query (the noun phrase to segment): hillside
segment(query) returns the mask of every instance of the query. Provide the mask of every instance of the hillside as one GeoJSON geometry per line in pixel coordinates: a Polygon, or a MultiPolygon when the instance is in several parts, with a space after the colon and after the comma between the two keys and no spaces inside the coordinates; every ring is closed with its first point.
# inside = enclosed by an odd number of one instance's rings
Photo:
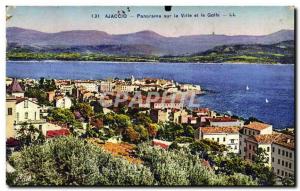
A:
{"type": "MultiPolygon", "coordinates": [[[[218,46],[212,49],[199,53],[194,54],[187,56],[152,56],[138,55],[118,54],[114,55],[106,54],[105,53],[114,51],[117,52],[121,47],[111,45],[101,46],[87,46],[86,49],[91,48],[97,48],[100,53],[96,53],[88,52],[80,53],[76,47],[63,50],[68,52],[61,53],[60,49],[44,50],[34,50],[25,46],[21,48],[21,47],[10,45],[7,55],[7,60],[70,60],[93,61],[113,61],[136,62],[188,62],[211,63],[241,62],[246,63],[274,63],[291,64],[295,63],[294,52],[294,41],[284,41],[279,43],[269,45],[259,44],[248,44],[228,45],[218,46]]],[[[154,50],[146,46],[140,46],[150,52],[154,50]]],[[[128,46],[128,49],[134,49],[138,50],[137,47],[128,46]]]]}
{"type": "Polygon", "coordinates": [[[66,31],[54,33],[48,33],[32,30],[14,27],[8,27],[7,32],[8,52],[13,48],[18,47],[33,52],[39,52],[60,53],[64,52],[85,53],[89,53],[114,55],[135,56],[139,55],[148,56],[164,56],[168,55],[175,56],[181,56],[193,54],[210,50],[217,46],[237,44],[275,44],[283,41],[294,40],[294,30],[283,30],[267,35],[256,36],[246,35],[242,35],[232,36],[215,34],[213,35],[196,35],[173,37],[166,37],[151,31],[141,31],[133,33],[113,35],[102,31],[88,30],[80,30],[66,31]]]}
{"type": "Polygon", "coordinates": [[[294,41],[285,41],[278,43],[269,45],[257,44],[251,44],[253,45],[248,44],[228,45],[218,46],[210,50],[200,53],[194,54],[190,56],[180,57],[165,57],[161,58],[161,61],[178,62],[197,62],[206,63],[211,62],[215,63],[234,62],[257,63],[274,63],[291,64],[295,63],[294,50],[294,41]]]}

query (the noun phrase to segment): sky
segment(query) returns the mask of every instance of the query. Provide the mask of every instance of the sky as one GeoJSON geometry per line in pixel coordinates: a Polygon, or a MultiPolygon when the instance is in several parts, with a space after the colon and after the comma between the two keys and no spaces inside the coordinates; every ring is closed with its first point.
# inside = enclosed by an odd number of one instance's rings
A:
{"type": "Polygon", "coordinates": [[[275,6],[247,7],[206,7],[172,7],[171,12],[166,12],[162,6],[150,7],[143,6],[139,7],[138,6],[126,7],[104,7],[77,6],[65,7],[57,7],[20,6],[7,9],[7,14],[14,16],[7,21],[7,27],[18,27],[52,33],[56,32],[74,30],[95,30],[104,31],[110,34],[120,34],[131,33],[146,30],[150,30],[165,36],[171,37],[189,35],[210,34],[241,35],[263,35],[272,33],[284,29],[294,29],[294,9],[290,7],[273,7],[275,6]],[[126,12],[127,18],[105,18],[106,15],[115,14],[122,10],[126,12]],[[142,18],[137,15],[161,15],[163,18],[142,18]],[[188,18],[182,18],[180,14],[190,14],[194,17],[188,18]],[[220,17],[207,17],[215,13],[220,17]],[[92,15],[99,15],[99,18],[93,18],[92,15]],[[164,15],[172,15],[168,18],[164,18],[164,15]],[[174,18],[174,14],[178,15],[178,18],[174,18]],[[201,12],[205,17],[200,17],[201,12]],[[194,16],[198,13],[198,17],[194,16]],[[236,16],[228,16],[233,14],[236,16]]]}

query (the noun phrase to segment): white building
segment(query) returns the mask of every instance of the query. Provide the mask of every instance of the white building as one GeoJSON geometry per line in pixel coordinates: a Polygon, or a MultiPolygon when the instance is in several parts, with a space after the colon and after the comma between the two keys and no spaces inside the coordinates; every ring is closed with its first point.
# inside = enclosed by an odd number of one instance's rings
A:
{"type": "Polygon", "coordinates": [[[243,159],[249,158],[249,153],[246,157],[246,152],[247,148],[246,143],[246,139],[250,137],[250,136],[259,135],[272,134],[272,125],[266,124],[267,123],[254,122],[250,122],[250,124],[244,125],[242,129],[241,128],[240,141],[240,154],[243,159]]]}
{"type": "Polygon", "coordinates": [[[75,83],[75,87],[77,88],[82,87],[87,90],[91,92],[96,92],[100,91],[97,89],[99,88],[96,82],[82,81],[78,81],[76,82],[75,83]]]}
{"type": "Polygon", "coordinates": [[[271,166],[271,149],[272,143],[281,135],[277,133],[273,133],[275,134],[264,134],[252,136],[249,136],[249,137],[245,139],[246,148],[245,153],[245,157],[243,158],[249,160],[254,161],[255,159],[255,157],[259,148],[265,151],[266,155],[267,162],[266,165],[271,166]]]}
{"type": "Polygon", "coordinates": [[[274,173],[279,177],[281,177],[294,176],[295,172],[295,144],[294,137],[293,137],[289,135],[282,134],[279,138],[274,141],[272,145],[272,168],[274,173]]]}
{"type": "Polygon", "coordinates": [[[14,124],[15,124],[15,130],[16,130],[21,127],[21,125],[25,123],[34,125],[37,128],[42,129],[42,127],[46,122],[46,120],[42,119],[40,113],[40,111],[41,107],[35,102],[27,98],[20,98],[22,99],[17,99],[15,109],[16,107],[16,112],[14,124]]]}
{"type": "Polygon", "coordinates": [[[112,80],[108,80],[106,81],[101,81],[100,84],[100,92],[112,92],[115,86],[114,82],[110,81],[112,80]]]}
{"type": "Polygon", "coordinates": [[[66,96],[64,97],[59,97],[56,99],[55,100],[55,107],[59,108],[63,108],[67,109],[71,108],[72,104],[72,102],[70,98],[66,96]]]}
{"type": "Polygon", "coordinates": [[[229,152],[236,153],[236,154],[239,153],[239,127],[234,127],[228,126],[230,127],[199,127],[195,132],[195,138],[196,140],[207,139],[217,142],[220,144],[226,145],[229,149],[229,152]]]}

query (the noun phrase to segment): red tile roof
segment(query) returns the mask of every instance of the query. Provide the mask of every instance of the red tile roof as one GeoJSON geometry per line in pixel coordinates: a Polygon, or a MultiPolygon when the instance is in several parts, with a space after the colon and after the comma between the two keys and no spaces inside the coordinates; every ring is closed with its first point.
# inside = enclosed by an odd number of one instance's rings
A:
{"type": "Polygon", "coordinates": [[[210,122],[235,122],[239,120],[235,119],[228,117],[217,117],[215,118],[208,118],[206,119],[210,122]]]}
{"type": "Polygon", "coordinates": [[[279,136],[280,138],[280,134],[278,133],[275,133],[271,134],[264,134],[252,136],[246,139],[249,141],[256,142],[254,143],[270,144],[274,142],[279,136]]]}
{"type": "Polygon", "coordinates": [[[153,140],[152,143],[153,146],[158,146],[164,149],[168,149],[171,143],[166,141],[158,140],[153,140]]]}
{"type": "Polygon", "coordinates": [[[70,131],[67,129],[61,129],[59,130],[51,130],[47,131],[46,136],[48,138],[52,138],[60,136],[66,136],[70,134],[70,131]]]}
{"type": "Polygon", "coordinates": [[[293,136],[284,134],[281,134],[281,136],[277,138],[274,142],[274,144],[276,144],[287,148],[293,150],[295,149],[295,141],[293,136]]]}
{"type": "Polygon", "coordinates": [[[205,134],[220,133],[239,133],[239,127],[227,126],[229,127],[202,127],[198,129],[202,131],[201,132],[205,134]]]}
{"type": "Polygon", "coordinates": [[[271,125],[263,123],[257,122],[250,122],[250,124],[246,125],[243,126],[250,129],[259,130],[259,131],[267,128],[270,126],[271,126],[271,125]]]}
{"type": "Polygon", "coordinates": [[[288,135],[281,133],[274,133],[272,134],[268,134],[252,136],[246,139],[249,141],[255,142],[258,143],[267,144],[271,144],[271,143],[279,145],[285,147],[289,149],[294,150],[295,146],[294,136],[288,135]]]}

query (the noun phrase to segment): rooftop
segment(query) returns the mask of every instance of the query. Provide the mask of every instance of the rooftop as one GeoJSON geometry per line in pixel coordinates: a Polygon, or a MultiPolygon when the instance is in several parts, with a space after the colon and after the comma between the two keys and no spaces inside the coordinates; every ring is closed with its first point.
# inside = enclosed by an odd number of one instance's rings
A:
{"type": "Polygon", "coordinates": [[[258,143],[266,144],[270,144],[274,142],[279,136],[280,138],[280,134],[279,133],[276,133],[272,134],[265,134],[252,136],[246,139],[249,141],[252,141],[258,143]]]}
{"type": "Polygon", "coordinates": [[[18,82],[17,79],[14,78],[12,82],[9,86],[7,90],[9,93],[18,93],[16,92],[22,93],[24,92],[22,88],[18,82]]]}
{"type": "Polygon", "coordinates": [[[271,125],[265,123],[257,122],[250,122],[250,124],[246,125],[243,126],[250,129],[258,130],[259,130],[259,131],[267,128],[271,126],[271,125]]]}
{"type": "Polygon", "coordinates": [[[287,148],[290,149],[294,150],[295,146],[294,138],[293,136],[281,133],[274,133],[272,134],[268,134],[252,136],[247,139],[248,141],[252,141],[257,143],[266,144],[271,144],[271,143],[279,145],[287,148]]]}
{"type": "Polygon", "coordinates": [[[274,142],[274,144],[276,144],[287,148],[293,150],[295,149],[295,141],[293,136],[285,134],[281,134],[281,136],[277,138],[274,142]]]}
{"type": "Polygon", "coordinates": [[[201,129],[201,132],[206,134],[217,133],[239,133],[239,127],[229,126],[225,127],[202,127],[198,129],[201,129]]]}
{"type": "Polygon", "coordinates": [[[216,118],[208,118],[206,119],[210,122],[235,122],[239,120],[235,119],[228,117],[218,117],[216,118]]]}

